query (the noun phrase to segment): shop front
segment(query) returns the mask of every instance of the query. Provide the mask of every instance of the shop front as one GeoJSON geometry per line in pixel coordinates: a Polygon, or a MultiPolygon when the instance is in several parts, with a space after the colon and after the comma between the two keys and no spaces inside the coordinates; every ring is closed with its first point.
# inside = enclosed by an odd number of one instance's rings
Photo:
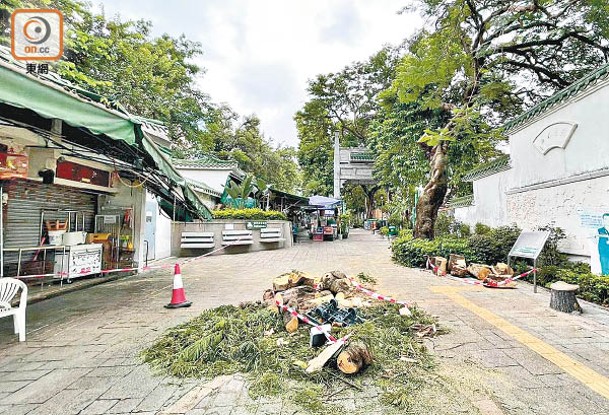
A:
{"type": "Polygon", "coordinates": [[[128,114],[105,98],[70,86],[66,81],[50,76],[28,74],[23,66],[0,53],[0,142],[0,191],[2,207],[0,218],[0,275],[45,281],[56,280],[63,282],[90,275],[108,275],[118,270],[141,268],[147,259],[146,204],[148,195],[156,199],[169,217],[183,221],[209,219],[211,214],[200,199],[171,164],[169,159],[142,127],[143,119],[128,114]]]}
{"type": "Polygon", "coordinates": [[[339,233],[339,218],[342,207],[342,201],[328,197],[318,196],[312,196],[309,200],[309,205],[302,209],[308,214],[309,230],[309,236],[314,242],[332,241],[337,240],[339,233]]]}

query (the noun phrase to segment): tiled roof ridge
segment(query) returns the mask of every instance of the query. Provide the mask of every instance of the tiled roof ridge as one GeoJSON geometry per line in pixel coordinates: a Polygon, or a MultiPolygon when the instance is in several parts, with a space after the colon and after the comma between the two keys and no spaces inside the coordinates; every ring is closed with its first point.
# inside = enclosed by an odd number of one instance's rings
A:
{"type": "Polygon", "coordinates": [[[609,64],[607,64],[576,81],[567,87],[561,90],[537,104],[527,111],[503,125],[506,132],[518,126],[545,112],[569,98],[577,95],[592,85],[609,78],[609,64]]]}

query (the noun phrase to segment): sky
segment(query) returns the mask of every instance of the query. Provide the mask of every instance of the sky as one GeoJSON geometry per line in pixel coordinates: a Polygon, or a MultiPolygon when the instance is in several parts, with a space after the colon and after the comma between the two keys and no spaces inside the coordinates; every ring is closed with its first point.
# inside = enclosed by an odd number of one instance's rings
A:
{"type": "Polygon", "coordinates": [[[153,22],[153,36],[167,33],[173,36],[185,34],[188,39],[202,43],[204,54],[195,62],[206,70],[198,81],[201,90],[210,95],[213,102],[225,102],[241,115],[255,114],[260,118],[263,133],[277,145],[297,146],[298,140],[293,116],[307,100],[307,81],[322,73],[336,72],[353,61],[364,60],[386,45],[398,45],[422,25],[420,17],[413,14],[396,14],[401,8],[412,1],[406,0],[205,0],[199,1],[171,0],[96,0],[96,9],[111,17],[118,15],[123,19],[144,19],[153,22]]]}

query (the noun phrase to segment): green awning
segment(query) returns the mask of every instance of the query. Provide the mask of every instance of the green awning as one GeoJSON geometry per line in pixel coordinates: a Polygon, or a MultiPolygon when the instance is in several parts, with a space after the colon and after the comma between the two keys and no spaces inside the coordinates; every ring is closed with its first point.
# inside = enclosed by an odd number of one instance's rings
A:
{"type": "Polygon", "coordinates": [[[115,140],[120,140],[144,151],[151,157],[160,173],[166,177],[174,186],[178,186],[182,191],[184,202],[192,212],[202,219],[212,220],[212,214],[199,197],[175,168],[155,143],[142,132],[141,125],[135,117],[105,108],[101,104],[77,93],[76,90],[45,79],[19,72],[23,67],[0,61],[0,103],[19,108],[30,110],[45,118],[52,119],[59,119],[74,127],[84,128],[97,135],[103,135],[115,140]]]}
{"type": "Polygon", "coordinates": [[[175,168],[171,163],[168,158],[146,133],[143,133],[142,144],[144,149],[152,158],[160,171],[173,183],[181,188],[185,198],[192,206],[201,218],[211,220],[213,217],[211,213],[198,196],[192,189],[184,178],[175,168]]]}
{"type": "Polygon", "coordinates": [[[18,72],[14,69],[5,67],[6,63],[0,62],[0,102],[16,107],[31,110],[46,118],[53,119],[60,119],[71,126],[85,128],[95,134],[102,134],[117,140],[122,140],[130,144],[135,144],[134,122],[130,120],[128,116],[102,107],[102,105],[94,102],[86,102],[84,98],[75,96],[75,92],[71,92],[58,85],[38,79],[32,75],[18,72]]]}

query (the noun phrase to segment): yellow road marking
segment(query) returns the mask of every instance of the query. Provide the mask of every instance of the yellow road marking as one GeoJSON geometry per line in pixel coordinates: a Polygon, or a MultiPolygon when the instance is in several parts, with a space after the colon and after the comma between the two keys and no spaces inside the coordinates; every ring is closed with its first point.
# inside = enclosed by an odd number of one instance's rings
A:
{"type": "Polygon", "coordinates": [[[583,364],[577,361],[550,345],[526,331],[514,325],[490,311],[477,305],[463,297],[458,293],[466,288],[458,287],[445,287],[430,287],[431,291],[438,293],[444,294],[458,304],[472,312],[499,329],[538,354],[551,362],[581,382],[586,386],[609,400],[609,379],[583,364]]]}

